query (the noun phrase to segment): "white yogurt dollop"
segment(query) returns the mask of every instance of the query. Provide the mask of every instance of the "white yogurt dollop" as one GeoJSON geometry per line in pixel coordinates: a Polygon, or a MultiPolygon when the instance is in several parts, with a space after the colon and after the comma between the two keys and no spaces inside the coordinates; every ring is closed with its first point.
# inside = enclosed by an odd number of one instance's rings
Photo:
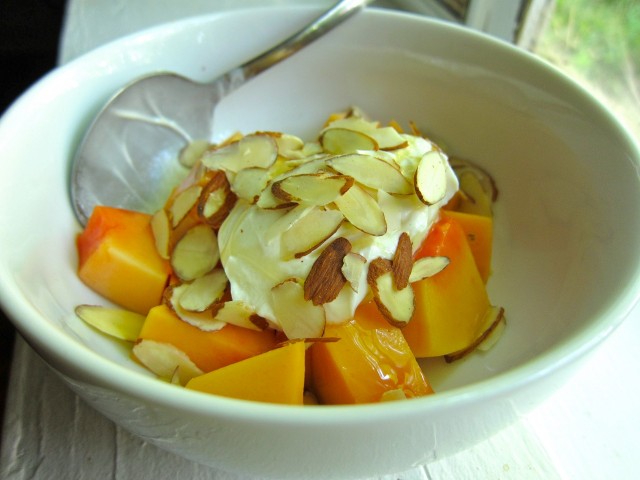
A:
{"type": "MultiPolygon", "coordinates": [[[[264,209],[243,200],[239,200],[221,227],[218,238],[222,263],[231,285],[231,294],[234,299],[242,301],[278,329],[279,323],[275,315],[271,291],[274,286],[290,278],[305,279],[324,247],[337,237],[344,237],[352,243],[352,252],[360,253],[368,262],[379,257],[389,259],[393,258],[400,234],[407,231],[415,251],[421,245],[434,222],[438,219],[440,210],[451,198],[458,189],[458,180],[446,161],[446,194],[439,202],[428,206],[421,202],[416,195],[392,195],[380,190],[372,193],[384,213],[387,224],[387,232],[380,237],[366,234],[344,221],[337,231],[320,246],[304,257],[285,260],[281,254],[281,231],[275,231],[273,224],[287,212],[283,209],[264,209]]],[[[407,179],[411,179],[422,156],[436,148],[431,142],[420,137],[409,135],[401,135],[409,142],[406,147],[390,151],[360,151],[397,164],[407,179]]],[[[353,318],[355,310],[367,294],[366,267],[356,290],[347,283],[334,301],[323,305],[328,323],[340,323],[353,318]]]]}

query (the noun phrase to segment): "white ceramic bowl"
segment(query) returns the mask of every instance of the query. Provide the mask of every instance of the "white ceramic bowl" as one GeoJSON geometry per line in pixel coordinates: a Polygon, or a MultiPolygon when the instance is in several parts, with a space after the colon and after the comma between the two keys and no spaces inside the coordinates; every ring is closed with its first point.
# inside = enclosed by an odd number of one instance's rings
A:
{"type": "Polygon", "coordinates": [[[431,397],[389,404],[340,407],[298,408],[249,403],[187,391],[153,379],[129,359],[126,348],[102,337],[74,317],[75,304],[101,301],[75,277],[74,235],[79,231],[67,195],[69,160],[89,120],[112,92],[132,78],[157,70],[172,70],[204,81],[243,61],[307,21],[313,15],[308,9],[271,9],[206,16],[156,28],[101,48],[50,74],[27,92],[5,115],[0,126],[2,161],[0,180],[0,293],[3,307],[27,341],[82,398],[115,422],[157,445],[194,460],[229,471],[279,478],[342,478],[401,471],[463,449],[501,429],[553,391],[580,360],[617,327],[639,296],[640,192],[638,148],[610,114],[580,88],[546,64],[510,46],[452,25],[391,12],[368,11],[228,98],[216,114],[216,139],[234,131],[281,130],[308,137],[330,113],[356,104],[378,120],[414,121],[455,154],[474,160],[493,173],[501,191],[496,209],[494,274],[489,287],[493,301],[506,307],[509,327],[495,349],[449,367],[439,360],[423,364],[439,393],[431,397]]]}

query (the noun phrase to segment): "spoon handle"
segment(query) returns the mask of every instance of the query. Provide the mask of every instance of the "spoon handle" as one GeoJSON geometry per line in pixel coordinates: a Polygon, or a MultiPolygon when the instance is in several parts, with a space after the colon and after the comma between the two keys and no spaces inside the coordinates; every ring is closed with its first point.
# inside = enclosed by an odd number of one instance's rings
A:
{"type": "Polygon", "coordinates": [[[341,0],[331,8],[301,30],[277,45],[225,74],[228,81],[229,92],[236,89],[246,82],[269,68],[294,54],[363,9],[371,0],[341,0]]]}

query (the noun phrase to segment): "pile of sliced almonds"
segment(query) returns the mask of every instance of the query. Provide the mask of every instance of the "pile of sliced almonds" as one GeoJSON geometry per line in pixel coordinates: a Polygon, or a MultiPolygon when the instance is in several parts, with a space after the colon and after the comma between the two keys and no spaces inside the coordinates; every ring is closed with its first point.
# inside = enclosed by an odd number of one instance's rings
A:
{"type": "MultiPolygon", "coordinates": [[[[344,114],[334,116],[321,131],[317,141],[305,142],[297,137],[277,132],[259,132],[245,136],[237,135],[217,146],[200,143],[187,147],[179,160],[192,170],[153,217],[151,223],[159,255],[170,261],[174,274],[163,300],[182,320],[205,331],[218,330],[228,323],[257,330],[271,326],[252,307],[231,297],[229,280],[220,260],[218,236],[222,225],[238,205],[285,212],[270,225],[264,240],[279,238],[281,260],[301,259],[314,252],[316,257],[306,278],[289,278],[272,286],[271,294],[279,328],[291,339],[318,339],[323,336],[326,320],[324,305],[336,299],[346,286],[357,293],[364,278],[381,313],[393,325],[402,327],[411,320],[414,310],[414,294],[411,284],[441,271],[450,263],[447,257],[428,257],[413,261],[413,246],[407,232],[400,232],[393,258],[367,259],[358,253],[347,238],[335,235],[342,225],[350,225],[366,236],[377,237],[387,234],[390,226],[384,207],[395,199],[414,196],[421,205],[430,206],[443,201],[447,192],[447,157],[435,146],[410,163],[398,161],[399,156],[392,154],[410,145],[397,126],[384,126],[366,119],[360,111],[352,109],[344,114]]],[[[483,212],[489,211],[497,193],[493,180],[483,171],[470,164],[458,161],[453,167],[460,181],[464,198],[483,212]]],[[[155,345],[138,343],[136,355],[140,360],[147,359],[159,375],[184,384],[184,379],[175,377],[195,374],[194,366],[170,352],[159,351],[155,345]],[[170,371],[155,357],[169,354],[175,360],[167,365],[181,365],[179,371],[170,371]]],[[[495,330],[503,316],[498,310],[486,331],[495,330]]],[[[83,318],[100,315],[85,309],[83,318]]],[[[466,352],[450,355],[448,361],[463,356],[466,352]]],[[[413,124],[413,135],[421,136],[413,124]]]]}
{"type": "Polygon", "coordinates": [[[446,267],[447,259],[425,259],[413,266],[411,242],[405,232],[393,262],[377,259],[371,262],[351,250],[350,241],[340,237],[324,245],[346,222],[366,235],[381,236],[388,232],[388,223],[377,197],[414,195],[425,206],[442,201],[447,190],[446,157],[437,149],[432,149],[412,164],[399,164],[390,152],[408,147],[408,140],[395,128],[367,120],[359,111],[353,109],[325,125],[316,142],[304,142],[297,137],[276,132],[261,132],[233,138],[221,145],[187,149],[191,173],[174,192],[163,209],[154,214],[152,226],[159,254],[170,261],[176,278],[165,296],[165,301],[181,319],[204,330],[214,330],[229,322],[252,328],[263,328],[267,323],[247,306],[231,298],[227,279],[219,261],[217,232],[238,201],[266,210],[287,211],[270,228],[270,236],[280,238],[280,253],[283,261],[304,257],[324,246],[306,278],[296,278],[274,285],[272,291],[274,305],[279,305],[278,324],[289,338],[322,337],[325,321],[324,309],[318,307],[335,299],[347,283],[355,292],[360,286],[359,279],[369,271],[368,282],[383,313],[395,325],[406,325],[413,312],[413,297],[409,283],[446,267]],[[194,162],[195,151],[202,156],[194,162]]]}

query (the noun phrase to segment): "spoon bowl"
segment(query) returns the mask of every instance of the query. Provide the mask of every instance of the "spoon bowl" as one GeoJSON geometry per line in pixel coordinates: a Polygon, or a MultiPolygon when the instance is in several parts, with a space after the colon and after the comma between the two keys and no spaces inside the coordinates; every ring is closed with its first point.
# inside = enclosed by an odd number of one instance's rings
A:
{"type": "Polygon", "coordinates": [[[365,7],[369,0],[341,0],[301,30],[265,52],[208,83],[199,83],[173,73],[157,73],[137,79],[125,86],[108,101],[90,126],[73,159],[71,170],[70,196],[77,219],[84,226],[96,205],[108,205],[149,213],[155,212],[162,204],[179,178],[187,172],[178,160],[181,151],[192,142],[211,139],[215,107],[219,101],[257,75],[287,58],[333,29],[365,7]]]}

